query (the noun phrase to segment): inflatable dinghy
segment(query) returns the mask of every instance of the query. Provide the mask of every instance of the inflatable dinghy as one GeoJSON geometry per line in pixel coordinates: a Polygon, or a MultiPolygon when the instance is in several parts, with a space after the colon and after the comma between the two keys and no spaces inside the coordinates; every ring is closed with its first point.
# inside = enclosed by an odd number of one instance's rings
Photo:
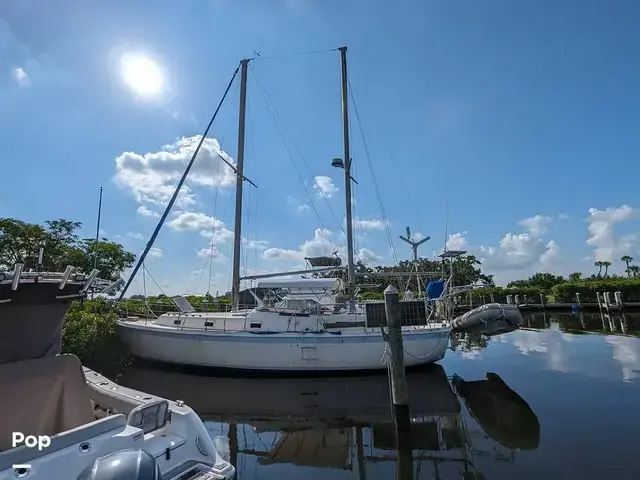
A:
{"type": "Polygon", "coordinates": [[[474,309],[452,320],[453,332],[466,333],[480,333],[489,336],[510,332],[519,328],[523,323],[523,318],[518,306],[506,304],[490,303],[474,309]]]}

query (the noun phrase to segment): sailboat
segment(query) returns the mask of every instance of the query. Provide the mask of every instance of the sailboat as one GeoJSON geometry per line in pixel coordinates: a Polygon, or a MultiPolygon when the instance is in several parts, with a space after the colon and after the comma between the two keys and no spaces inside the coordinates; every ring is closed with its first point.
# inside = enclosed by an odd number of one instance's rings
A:
{"type": "MultiPolygon", "coordinates": [[[[133,355],[145,359],[172,363],[256,371],[350,371],[384,369],[387,350],[382,329],[385,324],[384,303],[357,305],[354,299],[355,274],[351,201],[351,169],[347,85],[347,47],[341,47],[342,111],[344,159],[333,159],[332,165],[343,169],[345,177],[347,257],[346,282],[338,278],[303,278],[274,280],[278,276],[313,274],[344,269],[338,263],[313,259],[319,268],[299,271],[240,277],[242,200],[244,145],[247,71],[250,59],[243,59],[236,70],[241,72],[237,165],[232,167],[236,175],[236,192],[232,287],[233,311],[226,313],[197,313],[185,299],[176,300],[181,312],[164,314],[152,320],[126,317],[119,320],[119,333],[133,355]],[[259,301],[258,307],[242,311],[239,306],[240,280],[258,280],[257,289],[268,289],[272,293],[259,301]]],[[[444,358],[452,330],[447,319],[435,315],[424,325],[402,327],[405,353],[404,360],[406,366],[428,364],[444,358]]],[[[167,208],[120,297],[122,298],[156,237],[198,152],[198,147],[167,208]]],[[[420,300],[423,312],[429,300],[420,300]]],[[[212,120],[201,138],[207,135],[212,120]]]]}

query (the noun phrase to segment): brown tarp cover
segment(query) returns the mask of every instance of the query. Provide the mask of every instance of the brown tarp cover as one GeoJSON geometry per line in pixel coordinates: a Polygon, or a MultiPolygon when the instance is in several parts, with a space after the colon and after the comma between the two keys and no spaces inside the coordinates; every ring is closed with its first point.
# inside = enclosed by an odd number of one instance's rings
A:
{"type": "Polygon", "coordinates": [[[60,354],[62,325],[68,308],[68,304],[62,303],[54,303],[39,305],[15,305],[10,304],[0,305],[0,364],[4,364],[60,354]]]}
{"type": "Polygon", "coordinates": [[[93,412],[81,363],[77,357],[70,355],[61,355],[0,365],[0,405],[0,451],[12,449],[12,432],[20,432],[25,435],[54,435],[94,421],[95,417],[93,412]]]}

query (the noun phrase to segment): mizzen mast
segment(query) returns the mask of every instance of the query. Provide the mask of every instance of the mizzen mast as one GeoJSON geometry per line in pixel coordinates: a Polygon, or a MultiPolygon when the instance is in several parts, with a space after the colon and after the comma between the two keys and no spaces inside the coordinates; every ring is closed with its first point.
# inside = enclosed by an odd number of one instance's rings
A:
{"type": "Polygon", "coordinates": [[[236,310],[239,308],[240,292],[240,280],[241,240],[243,189],[244,173],[243,175],[244,161],[245,138],[246,97],[247,73],[249,59],[243,59],[240,65],[241,71],[239,113],[237,163],[236,166],[236,188],[235,213],[233,255],[232,288],[232,310],[236,310]]]}

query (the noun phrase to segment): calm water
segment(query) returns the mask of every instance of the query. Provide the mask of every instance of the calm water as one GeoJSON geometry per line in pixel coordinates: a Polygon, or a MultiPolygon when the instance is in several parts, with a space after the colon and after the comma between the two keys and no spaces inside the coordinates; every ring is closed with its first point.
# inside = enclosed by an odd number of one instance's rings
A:
{"type": "Polygon", "coordinates": [[[459,338],[438,367],[408,374],[413,425],[409,447],[396,452],[391,427],[387,375],[347,376],[328,378],[258,379],[208,376],[140,364],[124,371],[119,383],[171,399],[183,399],[203,417],[212,435],[230,435],[233,459],[240,479],[394,479],[398,468],[405,470],[404,478],[423,479],[485,478],[490,479],[640,479],[638,453],[640,417],[640,316],[611,317],[537,314],[528,318],[526,329],[488,339],[483,337],[459,338]]]}

